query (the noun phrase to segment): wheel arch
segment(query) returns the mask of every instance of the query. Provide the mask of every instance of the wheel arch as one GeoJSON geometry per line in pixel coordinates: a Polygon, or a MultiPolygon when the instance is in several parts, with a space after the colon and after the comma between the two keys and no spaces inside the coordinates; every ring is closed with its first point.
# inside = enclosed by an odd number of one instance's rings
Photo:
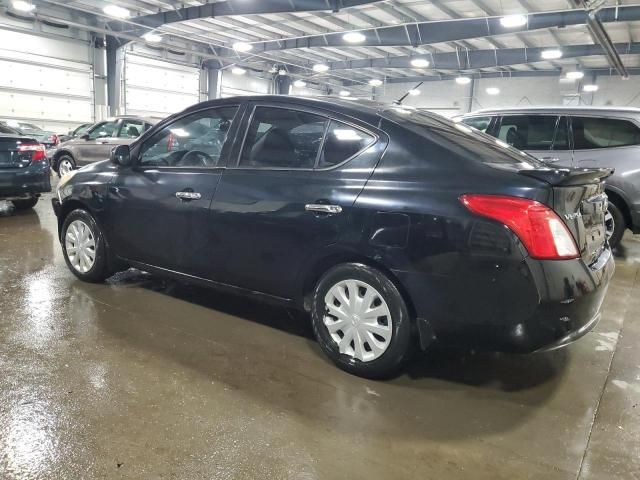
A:
{"type": "Polygon", "coordinates": [[[384,273],[387,277],[396,287],[404,300],[412,320],[416,318],[416,311],[410,296],[396,275],[389,269],[382,264],[365,255],[354,252],[336,252],[324,256],[316,260],[305,272],[302,278],[302,303],[305,311],[310,311],[311,307],[311,300],[314,289],[322,275],[332,268],[338,265],[348,263],[360,263],[376,269],[384,273]]]}

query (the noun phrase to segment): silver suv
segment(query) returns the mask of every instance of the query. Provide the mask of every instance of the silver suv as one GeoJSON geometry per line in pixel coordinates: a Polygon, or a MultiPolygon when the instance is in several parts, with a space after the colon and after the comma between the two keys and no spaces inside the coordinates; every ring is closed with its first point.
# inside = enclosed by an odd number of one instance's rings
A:
{"type": "Polygon", "coordinates": [[[611,246],[618,245],[627,227],[635,233],[640,233],[640,109],[627,108],[567,107],[530,107],[522,108],[482,110],[457,118],[467,124],[553,165],[581,168],[598,167],[614,167],[616,172],[606,180],[606,192],[609,198],[609,211],[607,215],[607,232],[611,246]]]}

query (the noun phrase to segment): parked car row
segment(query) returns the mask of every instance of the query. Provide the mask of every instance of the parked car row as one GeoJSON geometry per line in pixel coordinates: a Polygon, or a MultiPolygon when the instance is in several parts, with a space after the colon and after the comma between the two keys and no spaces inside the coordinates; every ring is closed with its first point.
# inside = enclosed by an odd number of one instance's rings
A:
{"type": "Polygon", "coordinates": [[[316,339],[327,356],[343,369],[367,377],[387,376],[399,369],[416,344],[425,350],[434,340],[504,351],[526,352],[562,347],[594,328],[615,266],[604,226],[607,203],[604,181],[613,173],[609,168],[558,169],[479,131],[432,114],[364,101],[267,96],[220,99],[196,105],[155,125],[128,145],[119,143],[114,124],[106,134],[113,139],[110,158],[64,174],[52,202],[57,217],[62,251],[70,271],[83,281],[98,282],[130,266],[151,272],[309,310],[316,339]]]}

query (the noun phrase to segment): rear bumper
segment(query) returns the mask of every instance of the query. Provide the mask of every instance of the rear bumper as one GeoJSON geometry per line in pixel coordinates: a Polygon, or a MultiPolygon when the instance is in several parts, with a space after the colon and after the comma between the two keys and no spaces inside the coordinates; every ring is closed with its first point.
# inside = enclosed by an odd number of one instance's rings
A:
{"type": "Polygon", "coordinates": [[[48,162],[37,162],[27,167],[23,168],[0,169],[0,199],[15,198],[24,198],[51,191],[50,176],[50,168],[48,162]]]}
{"type": "Polygon", "coordinates": [[[580,338],[594,328],[601,316],[601,309],[615,265],[611,250],[605,249],[595,265],[588,266],[580,259],[560,261],[540,261],[526,258],[515,268],[505,268],[499,273],[489,271],[484,276],[473,271],[464,277],[446,279],[442,277],[435,279],[423,274],[396,273],[412,300],[418,317],[421,345],[426,346],[433,337],[444,343],[504,352],[525,353],[560,348],[580,338]]]}

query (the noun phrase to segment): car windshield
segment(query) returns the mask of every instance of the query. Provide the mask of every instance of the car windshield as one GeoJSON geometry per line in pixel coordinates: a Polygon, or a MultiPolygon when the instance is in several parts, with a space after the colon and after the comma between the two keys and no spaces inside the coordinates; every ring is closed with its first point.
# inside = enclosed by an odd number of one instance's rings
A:
{"type": "Polygon", "coordinates": [[[548,168],[545,164],[528,154],[514,148],[502,141],[461,123],[452,121],[444,117],[426,112],[398,106],[387,109],[382,113],[385,117],[439,144],[445,145],[451,150],[467,158],[502,168],[514,168],[518,170],[548,168]]]}

